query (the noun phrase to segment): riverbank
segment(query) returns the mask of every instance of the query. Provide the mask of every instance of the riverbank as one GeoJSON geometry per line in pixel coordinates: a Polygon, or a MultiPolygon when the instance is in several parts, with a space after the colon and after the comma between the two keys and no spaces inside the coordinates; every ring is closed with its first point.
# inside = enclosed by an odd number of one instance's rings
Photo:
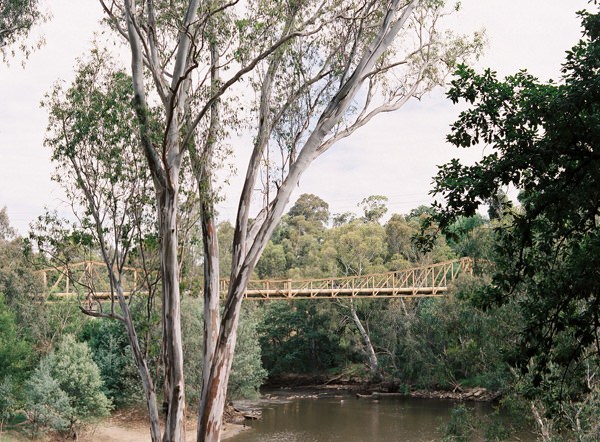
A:
{"type": "MultiPolygon", "coordinates": [[[[423,399],[480,402],[492,402],[498,400],[502,394],[481,388],[473,388],[449,391],[414,390],[399,392],[396,384],[380,383],[352,382],[345,380],[340,383],[319,378],[301,376],[290,382],[290,386],[272,386],[264,389],[260,399],[236,401],[227,408],[224,417],[222,440],[230,439],[248,428],[245,422],[252,419],[260,419],[262,408],[269,405],[288,402],[299,399],[316,399],[353,397],[363,400],[379,401],[381,399],[397,397],[423,399]]],[[[79,441],[84,442],[147,442],[150,438],[145,410],[140,408],[133,408],[116,412],[108,419],[94,425],[90,425],[80,434],[79,441]]],[[[195,416],[191,416],[186,423],[186,442],[196,441],[197,420],[195,416]]],[[[0,436],[0,442],[18,442],[29,440],[15,433],[5,433],[0,436]]],[[[59,437],[43,436],[37,442],[52,442],[65,440],[59,437]]]]}
{"type": "MultiPolygon", "coordinates": [[[[146,442],[150,440],[150,433],[147,419],[143,409],[132,408],[125,410],[120,410],[107,419],[92,425],[88,425],[78,436],[79,442],[146,442]]],[[[228,440],[248,428],[243,423],[244,418],[230,408],[226,414],[226,421],[223,426],[222,440],[228,440]]],[[[24,442],[32,440],[14,431],[10,431],[0,434],[0,442],[24,442]]],[[[187,419],[185,441],[192,442],[196,440],[197,421],[195,417],[187,419]]],[[[65,440],[64,436],[45,434],[33,440],[36,442],[61,442],[65,440]]]]}
{"type": "MultiPolygon", "coordinates": [[[[108,424],[104,423],[95,428],[89,436],[83,435],[79,440],[83,442],[138,442],[147,442],[150,438],[150,434],[146,426],[124,426],[121,424],[114,424],[108,421],[108,424]]],[[[228,440],[248,428],[241,424],[225,423],[222,436],[222,440],[228,440]]],[[[192,442],[196,440],[196,424],[186,425],[186,431],[185,442],[192,442]]]]}
{"type": "Polygon", "coordinates": [[[287,374],[269,380],[269,384],[263,389],[263,393],[268,395],[275,391],[285,392],[289,391],[293,397],[293,390],[304,391],[313,391],[312,396],[319,397],[319,391],[326,397],[329,391],[345,391],[359,398],[376,399],[387,397],[400,397],[426,399],[448,399],[457,401],[480,402],[494,402],[502,398],[502,392],[489,390],[482,387],[465,388],[459,387],[452,390],[435,390],[417,389],[391,382],[369,382],[359,378],[347,377],[339,377],[329,378],[319,375],[315,376],[307,375],[287,374]]]}
{"type": "MultiPolygon", "coordinates": [[[[79,441],[88,442],[147,442],[150,438],[150,433],[148,427],[148,422],[142,410],[127,410],[113,415],[108,420],[98,424],[83,434],[79,441]]],[[[230,407],[225,411],[225,422],[223,426],[222,440],[229,439],[243,431],[247,428],[243,423],[244,418],[230,407]]],[[[196,416],[192,416],[186,420],[186,427],[185,442],[192,442],[196,440],[197,422],[196,416]]]]}

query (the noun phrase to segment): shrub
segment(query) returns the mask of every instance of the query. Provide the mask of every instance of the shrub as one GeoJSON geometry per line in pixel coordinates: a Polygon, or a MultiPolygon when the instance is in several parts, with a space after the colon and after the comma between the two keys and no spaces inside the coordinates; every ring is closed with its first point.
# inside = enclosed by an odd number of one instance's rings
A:
{"type": "Polygon", "coordinates": [[[261,350],[257,328],[258,324],[257,314],[249,308],[243,308],[238,331],[238,335],[228,387],[228,396],[233,399],[242,398],[253,398],[258,396],[258,390],[267,376],[267,371],[262,367],[261,358],[261,350]]]}
{"type": "Polygon", "coordinates": [[[17,402],[14,393],[15,387],[13,379],[9,376],[5,376],[0,383],[0,433],[2,433],[5,424],[13,415],[16,410],[17,402]]]}
{"type": "Polygon", "coordinates": [[[126,405],[143,399],[143,394],[140,387],[139,376],[132,357],[131,350],[122,322],[100,319],[94,319],[87,322],[82,335],[83,340],[89,345],[93,359],[99,369],[105,395],[117,406],[126,405]]]}
{"type": "Polygon", "coordinates": [[[66,335],[55,351],[50,354],[41,361],[27,384],[27,402],[31,420],[34,425],[34,432],[40,426],[48,426],[59,431],[69,431],[75,434],[80,424],[109,414],[111,403],[102,391],[102,384],[99,369],[92,359],[88,344],[76,342],[72,335],[66,335]]]}

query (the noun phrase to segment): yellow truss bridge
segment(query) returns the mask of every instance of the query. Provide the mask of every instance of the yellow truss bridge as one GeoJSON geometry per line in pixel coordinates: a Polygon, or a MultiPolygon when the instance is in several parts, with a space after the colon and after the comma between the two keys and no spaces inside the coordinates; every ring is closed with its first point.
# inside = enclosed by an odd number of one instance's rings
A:
{"type": "MultiPolygon", "coordinates": [[[[448,283],[461,274],[473,274],[473,261],[470,257],[402,270],[384,273],[349,277],[335,277],[312,279],[250,280],[243,298],[249,300],[314,299],[341,298],[408,298],[444,296],[448,290],[448,283]]],[[[57,299],[73,297],[88,301],[93,300],[110,299],[111,294],[105,263],[93,261],[86,261],[59,268],[48,268],[37,271],[42,289],[41,295],[47,299],[57,299]]],[[[131,267],[125,267],[121,274],[122,285],[126,296],[136,293],[142,294],[148,292],[144,287],[145,281],[142,270],[131,267]]],[[[221,284],[221,294],[226,295],[230,281],[222,279],[221,284]]]]}

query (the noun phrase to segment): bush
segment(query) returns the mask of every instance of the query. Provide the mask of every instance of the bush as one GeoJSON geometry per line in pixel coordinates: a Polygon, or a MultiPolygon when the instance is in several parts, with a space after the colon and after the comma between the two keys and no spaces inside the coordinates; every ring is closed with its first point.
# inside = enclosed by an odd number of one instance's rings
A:
{"type": "Polygon", "coordinates": [[[241,315],[237,341],[232,365],[232,369],[228,385],[228,396],[233,399],[244,398],[254,398],[258,396],[258,390],[267,376],[267,371],[262,367],[261,358],[261,351],[257,329],[258,321],[256,311],[251,310],[251,308],[244,308],[241,315]]]}
{"type": "MultiPolygon", "coordinates": [[[[238,335],[228,386],[228,398],[252,398],[257,396],[259,388],[266,377],[267,373],[262,366],[261,353],[257,329],[258,320],[256,313],[247,306],[243,306],[239,324],[238,335]]],[[[182,301],[182,324],[183,346],[185,358],[184,363],[184,371],[186,382],[186,399],[189,404],[197,403],[201,391],[203,343],[203,324],[202,315],[203,307],[202,300],[196,298],[184,297],[182,301]]]]}
{"type": "Polygon", "coordinates": [[[17,402],[14,394],[15,386],[13,380],[10,376],[6,376],[0,383],[0,433],[2,433],[5,423],[10,420],[16,410],[17,406],[17,402]]]}
{"type": "Polygon", "coordinates": [[[87,342],[92,353],[92,357],[99,369],[105,395],[117,406],[123,406],[144,399],[139,379],[139,374],[134,363],[128,339],[123,324],[118,321],[99,319],[93,319],[87,322],[82,335],[82,339],[87,342]]]}
{"type": "Polygon", "coordinates": [[[476,428],[476,420],[472,413],[463,405],[460,405],[452,409],[450,418],[446,425],[442,428],[443,436],[441,440],[444,442],[468,442],[474,439],[476,428]]]}
{"type": "Polygon", "coordinates": [[[92,359],[88,344],[76,342],[72,335],[66,335],[55,351],[44,358],[34,372],[26,387],[27,403],[30,416],[35,431],[41,426],[48,426],[59,431],[69,431],[75,434],[80,424],[95,418],[108,416],[111,407],[111,403],[102,391],[102,384],[99,369],[92,359]]]}
{"type": "Polygon", "coordinates": [[[39,432],[40,428],[49,427],[58,431],[67,431],[70,427],[70,417],[74,412],[70,404],[67,394],[61,389],[58,381],[52,377],[49,364],[44,360],[34,372],[31,378],[27,383],[26,388],[26,395],[27,409],[32,427],[32,435],[36,435],[39,432]]]}

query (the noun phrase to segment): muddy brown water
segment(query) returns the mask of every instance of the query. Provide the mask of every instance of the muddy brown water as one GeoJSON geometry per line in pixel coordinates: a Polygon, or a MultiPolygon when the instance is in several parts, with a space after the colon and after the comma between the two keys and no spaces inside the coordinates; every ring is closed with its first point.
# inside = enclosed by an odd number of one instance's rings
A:
{"type": "MultiPolygon", "coordinates": [[[[366,399],[357,399],[349,395],[341,397],[317,398],[300,398],[278,403],[262,404],[262,419],[245,422],[251,428],[228,440],[232,442],[328,442],[336,441],[353,442],[371,442],[406,441],[416,442],[435,441],[440,439],[439,428],[448,422],[452,409],[457,403],[449,400],[404,398],[388,398],[377,401],[366,399]]],[[[471,403],[466,406],[475,410],[476,415],[481,417],[494,411],[488,403],[471,403]]],[[[535,437],[531,434],[525,433],[511,440],[534,441],[535,437]]]]}

